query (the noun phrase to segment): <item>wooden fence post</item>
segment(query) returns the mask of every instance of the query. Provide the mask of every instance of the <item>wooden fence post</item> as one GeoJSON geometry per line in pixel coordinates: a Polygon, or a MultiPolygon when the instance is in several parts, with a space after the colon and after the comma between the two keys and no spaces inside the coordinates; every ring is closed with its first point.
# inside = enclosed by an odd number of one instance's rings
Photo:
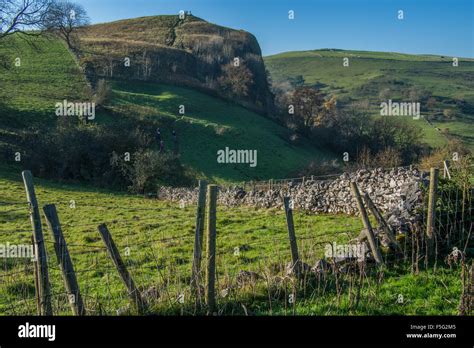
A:
{"type": "Polygon", "coordinates": [[[47,257],[42,229],[41,221],[38,204],[35,192],[32,175],[30,171],[23,171],[22,176],[24,183],[26,194],[30,207],[30,218],[33,230],[34,243],[37,275],[38,288],[36,289],[39,294],[40,299],[41,315],[45,315],[48,316],[53,315],[51,303],[50,287],[49,280],[47,262],[47,257]]]}
{"type": "Polygon", "coordinates": [[[397,250],[401,251],[401,248],[394,235],[392,230],[388,225],[380,212],[371,199],[368,193],[365,193],[364,198],[365,202],[369,209],[372,213],[377,221],[378,225],[384,230],[386,234],[393,246],[395,246],[397,250]]]}
{"type": "Polygon", "coordinates": [[[218,187],[215,185],[209,185],[207,191],[207,224],[206,228],[207,242],[207,275],[206,298],[209,313],[213,313],[216,305],[215,296],[215,290],[216,250],[216,215],[217,195],[218,187]]]}
{"type": "Polygon", "coordinates": [[[377,246],[374,235],[367,213],[363,204],[357,184],[355,182],[351,182],[351,187],[353,195],[356,200],[359,211],[360,212],[362,221],[367,232],[367,238],[376,263],[379,264],[383,263],[382,257],[380,251],[377,246]]]}
{"type": "Polygon", "coordinates": [[[34,237],[32,234],[31,239],[31,240],[33,248],[34,260],[33,267],[34,265],[34,275],[35,295],[35,299],[37,310],[37,316],[41,315],[41,300],[39,292],[39,283],[38,279],[39,274],[38,269],[37,254],[36,245],[34,241],[34,237]]]}
{"type": "Polygon", "coordinates": [[[80,316],[85,315],[85,310],[74,268],[62,231],[55,205],[45,205],[43,208],[44,215],[53,241],[58,264],[61,271],[63,280],[68,297],[68,301],[72,309],[73,315],[80,316]]]}
{"type": "Polygon", "coordinates": [[[292,210],[290,206],[290,197],[284,197],[284,206],[287,224],[288,233],[289,237],[291,251],[292,261],[292,266],[298,278],[301,274],[300,263],[297,244],[296,239],[294,225],[292,210]]]}
{"type": "Polygon", "coordinates": [[[197,204],[196,221],[195,236],[193,256],[191,286],[196,298],[200,302],[201,300],[201,293],[200,274],[201,268],[202,250],[205,216],[206,196],[206,192],[207,182],[203,180],[199,180],[199,188],[197,204]]]}
{"type": "Polygon", "coordinates": [[[432,252],[434,232],[435,218],[435,213],[436,197],[438,182],[439,172],[439,168],[431,168],[430,173],[429,195],[427,223],[426,232],[428,244],[428,254],[431,254],[432,252]]]}
{"type": "Polygon", "coordinates": [[[135,305],[139,314],[143,314],[146,310],[146,306],[143,300],[139,291],[136,287],[134,282],[126,267],[114,242],[110,233],[107,228],[106,224],[102,224],[98,226],[99,232],[103,241],[105,245],[109,256],[112,260],[120,276],[128,291],[129,296],[131,300],[135,305]]]}

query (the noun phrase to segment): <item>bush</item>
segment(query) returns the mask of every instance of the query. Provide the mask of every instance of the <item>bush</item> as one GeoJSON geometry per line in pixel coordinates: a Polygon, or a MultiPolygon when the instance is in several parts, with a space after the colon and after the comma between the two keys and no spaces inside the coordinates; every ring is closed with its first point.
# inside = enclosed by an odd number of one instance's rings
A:
{"type": "Polygon", "coordinates": [[[363,147],[361,151],[357,154],[357,163],[356,168],[375,168],[379,167],[386,168],[393,168],[401,166],[403,163],[400,153],[396,149],[389,147],[381,150],[377,153],[373,154],[369,148],[363,147]]]}
{"type": "Polygon", "coordinates": [[[35,149],[28,152],[24,159],[25,166],[33,171],[36,176],[67,181],[85,181],[99,185],[124,189],[129,187],[136,191],[143,189],[151,189],[150,183],[157,182],[156,178],[171,185],[184,178],[184,171],[178,159],[163,155],[159,158],[147,152],[153,141],[152,133],[146,129],[156,129],[139,124],[135,129],[130,129],[129,125],[117,123],[105,126],[77,124],[77,119],[62,119],[52,131],[47,133],[43,130],[37,130],[23,133],[21,145],[26,149],[35,149]],[[130,154],[130,162],[133,166],[133,171],[126,171],[121,167],[117,165],[117,157],[125,159],[126,154],[130,154]]]}
{"type": "Polygon", "coordinates": [[[111,89],[106,80],[102,79],[101,78],[98,82],[95,97],[95,102],[96,106],[102,106],[107,102],[110,97],[111,93],[111,89]]]}
{"type": "Polygon", "coordinates": [[[414,125],[403,120],[398,120],[394,118],[384,117],[372,120],[370,129],[367,135],[367,146],[371,149],[373,153],[378,153],[388,148],[395,150],[399,153],[403,164],[407,164],[414,163],[419,157],[423,150],[422,139],[422,132],[421,128],[414,125]]]}
{"type": "Polygon", "coordinates": [[[469,157],[470,151],[463,145],[461,141],[453,139],[448,142],[446,146],[433,150],[431,153],[423,157],[420,162],[420,168],[425,170],[429,170],[430,168],[435,167],[441,168],[442,163],[445,159],[453,163],[454,163],[453,159],[457,157],[458,159],[469,157]]]}
{"type": "Polygon", "coordinates": [[[131,192],[138,193],[155,192],[159,185],[168,185],[175,186],[188,184],[189,181],[184,174],[184,169],[176,156],[169,153],[161,153],[148,149],[140,150],[131,155],[131,162],[126,162],[116,154],[113,155],[111,162],[114,167],[119,168],[121,173],[125,176],[130,184],[129,189],[131,192]]]}

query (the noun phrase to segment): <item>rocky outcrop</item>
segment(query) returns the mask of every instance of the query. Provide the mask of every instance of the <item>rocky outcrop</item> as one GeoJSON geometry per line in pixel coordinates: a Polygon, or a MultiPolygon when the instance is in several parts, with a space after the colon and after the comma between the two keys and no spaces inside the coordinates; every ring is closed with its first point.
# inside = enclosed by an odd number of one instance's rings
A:
{"type": "MultiPolygon", "coordinates": [[[[362,170],[352,173],[345,173],[335,179],[323,181],[310,180],[303,183],[293,184],[268,190],[263,189],[246,191],[242,188],[237,186],[220,188],[218,203],[227,206],[245,205],[260,208],[283,208],[283,197],[288,196],[292,199],[294,209],[299,209],[315,213],[358,214],[357,206],[350,189],[350,182],[355,180],[361,193],[368,193],[375,204],[384,214],[386,220],[399,234],[406,231],[409,224],[414,222],[417,218],[416,212],[421,202],[421,189],[424,182],[424,175],[416,169],[410,170],[406,168],[397,168],[389,170],[380,169],[370,170],[362,170]]],[[[184,202],[186,204],[195,204],[197,195],[197,189],[187,188],[177,188],[161,187],[158,192],[159,199],[184,202]]]]}
{"type": "Polygon", "coordinates": [[[268,85],[265,66],[258,41],[253,35],[247,32],[224,27],[213,24],[187,13],[182,19],[177,15],[143,17],[87,26],[79,30],[81,62],[86,74],[93,84],[100,78],[115,78],[167,83],[194,88],[226,98],[230,97],[219,87],[219,78],[223,76],[223,67],[228,64],[234,64],[234,59],[238,58],[240,63],[250,70],[252,82],[248,87],[248,94],[231,100],[256,111],[270,114],[273,110],[273,98],[268,85]]]}

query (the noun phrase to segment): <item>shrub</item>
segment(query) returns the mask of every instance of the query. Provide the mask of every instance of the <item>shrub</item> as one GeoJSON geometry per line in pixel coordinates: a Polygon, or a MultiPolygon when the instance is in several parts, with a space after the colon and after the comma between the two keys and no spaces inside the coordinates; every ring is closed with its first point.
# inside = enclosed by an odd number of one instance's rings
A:
{"type": "Polygon", "coordinates": [[[131,192],[140,193],[152,192],[156,191],[158,186],[164,184],[174,186],[187,184],[189,181],[184,174],[184,169],[176,156],[169,153],[162,153],[149,149],[141,149],[131,155],[131,162],[126,162],[114,153],[111,162],[113,166],[119,168],[121,172],[130,184],[128,188],[131,192]]]}
{"type": "Polygon", "coordinates": [[[159,181],[163,183],[173,184],[184,180],[184,171],[178,159],[165,155],[155,156],[149,149],[152,143],[152,134],[145,129],[144,125],[140,125],[133,129],[128,126],[117,123],[105,126],[79,124],[73,119],[62,119],[52,131],[48,133],[43,130],[23,132],[21,144],[24,149],[34,149],[34,151],[28,151],[24,161],[25,165],[37,175],[41,177],[72,181],[85,181],[100,185],[124,189],[128,187],[137,192],[146,189],[151,189],[151,185],[159,181]],[[117,156],[124,160],[126,153],[130,154],[130,162],[124,168],[134,168],[128,171],[118,165],[117,156]]]}
{"type": "Polygon", "coordinates": [[[102,106],[109,100],[111,93],[111,89],[106,80],[102,79],[101,78],[98,82],[95,97],[95,102],[96,106],[102,106]]]}
{"type": "Polygon", "coordinates": [[[421,159],[420,164],[420,169],[428,170],[433,167],[440,167],[443,161],[446,160],[453,162],[453,158],[457,158],[459,159],[467,157],[470,155],[470,151],[463,145],[461,141],[454,139],[449,140],[448,144],[440,148],[435,149],[421,159]]]}
{"type": "Polygon", "coordinates": [[[400,153],[395,149],[391,147],[388,147],[378,152],[374,160],[374,164],[378,167],[392,168],[396,167],[401,166],[403,162],[400,153]]]}

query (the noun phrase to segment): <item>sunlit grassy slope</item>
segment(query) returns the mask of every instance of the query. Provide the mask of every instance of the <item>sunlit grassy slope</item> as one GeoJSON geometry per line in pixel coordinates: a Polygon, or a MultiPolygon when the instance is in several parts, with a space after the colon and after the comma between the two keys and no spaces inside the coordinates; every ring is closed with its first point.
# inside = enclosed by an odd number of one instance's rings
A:
{"type": "Polygon", "coordinates": [[[322,49],[311,51],[289,52],[266,57],[265,63],[275,81],[282,81],[302,74],[307,84],[316,86],[342,100],[368,100],[370,113],[378,114],[381,100],[379,92],[388,88],[387,96],[393,100],[406,101],[404,94],[412,87],[431,92],[436,101],[432,107],[426,109],[422,104],[422,114],[426,117],[435,117],[434,126],[429,125],[425,120],[407,120],[424,128],[426,142],[434,146],[441,146],[446,143],[446,138],[434,127],[444,130],[448,129],[451,135],[461,140],[472,149],[474,148],[474,59],[459,58],[459,66],[453,67],[453,57],[427,55],[415,55],[396,53],[322,49]],[[453,119],[446,119],[443,115],[444,109],[453,109],[455,114],[453,119]],[[343,67],[343,58],[349,58],[349,67],[343,67]]]}
{"type": "Polygon", "coordinates": [[[11,126],[26,127],[32,123],[39,124],[46,124],[54,119],[54,104],[65,99],[72,101],[79,101],[90,97],[90,91],[85,78],[81,70],[76,64],[74,58],[66,48],[62,41],[53,38],[39,37],[26,38],[17,36],[11,36],[1,40],[0,46],[0,58],[6,66],[0,67],[0,129],[11,126]]]}
{"type": "Polygon", "coordinates": [[[217,181],[230,179],[235,181],[256,178],[284,177],[296,169],[302,167],[311,160],[322,160],[331,156],[329,152],[314,147],[304,140],[295,145],[290,143],[290,132],[270,120],[229,102],[214,98],[190,89],[147,83],[115,82],[113,86],[113,94],[112,109],[120,114],[155,120],[165,120],[169,127],[162,129],[166,146],[173,147],[171,136],[172,129],[177,130],[181,157],[184,163],[217,181]],[[217,164],[217,151],[225,148],[257,150],[257,167],[251,167],[247,164],[217,164]],[[185,115],[179,114],[180,105],[184,106],[185,115]]]}
{"type": "MultiPolygon", "coordinates": [[[[121,118],[132,128],[138,118],[146,118],[153,121],[149,133],[154,134],[155,126],[168,125],[162,129],[167,151],[172,149],[171,134],[172,128],[177,131],[180,141],[180,150],[182,162],[198,175],[217,181],[235,181],[284,177],[293,173],[312,160],[321,161],[332,156],[329,152],[315,147],[303,140],[296,144],[290,143],[290,132],[269,119],[236,105],[191,89],[181,88],[161,84],[124,81],[112,82],[114,92],[108,103],[113,114],[107,111],[97,112],[95,123],[106,124],[121,118]],[[217,164],[217,150],[226,148],[245,150],[257,150],[257,166],[253,169],[247,164],[217,164]],[[185,106],[185,116],[178,114],[180,104],[185,106]]],[[[32,126],[39,127],[45,131],[53,126],[57,120],[54,105],[66,99],[70,101],[92,101],[91,92],[81,70],[63,43],[53,38],[32,38],[32,44],[17,37],[11,37],[0,45],[0,53],[9,67],[0,73],[0,134],[4,135],[0,142],[7,147],[15,143],[15,136],[32,126]],[[15,67],[14,60],[20,57],[20,65],[15,67]]]]}

